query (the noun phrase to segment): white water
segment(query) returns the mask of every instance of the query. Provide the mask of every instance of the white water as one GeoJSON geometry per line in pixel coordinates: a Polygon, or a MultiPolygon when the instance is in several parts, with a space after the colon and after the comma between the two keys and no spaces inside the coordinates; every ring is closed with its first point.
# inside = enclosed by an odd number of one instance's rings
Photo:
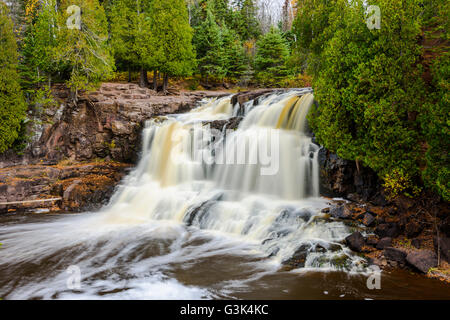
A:
{"type": "Polygon", "coordinates": [[[347,227],[338,222],[327,222],[319,211],[328,205],[325,200],[319,197],[318,147],[312,143],[307,131],[306,117],[313,102],[313,95],[307,90],[294,90],[287,93],[268,96],[258,102],[249,102],[242,108],[231,105],[229,97],[210,101],[186,114],[161,117],[149,121],[143,133],[142,158],[137,167],[127,178],[114,196],[110,204],[100,212],[64,218],[54,222],[0,227],[0,242],[4,243],[0,264],[6,268],[34,265],[47,269],[39,271],[39,279],[31,277],[27,281],[11,279],[3,292],[9,298],[150,298],[196,299],[223,296],[233,292],[233,288],[279,269],[282,262],[290,258],[301,245],[308,244],[310,249],[303,270],[335,270],[342,267],[349,272],[361,270],[362,261],[339,243],[349,234],[347,227]],[[208,287],[184,285],[168,272],[176,265],[182,269],[205,259],[224,256],[239,257],[250,273],[242,280],[222,279],[217,286],[208,287]],[[216,135],[201,122],[228,119],[244,110],[244,118],[236,131],[216,135]],[[65,270],[70,265],[77,265],[82,273],[83,289],[74,293],[66,287],[67,274],[65,270]],[[334,263],[344,258],[345,265],[334,263]]]}

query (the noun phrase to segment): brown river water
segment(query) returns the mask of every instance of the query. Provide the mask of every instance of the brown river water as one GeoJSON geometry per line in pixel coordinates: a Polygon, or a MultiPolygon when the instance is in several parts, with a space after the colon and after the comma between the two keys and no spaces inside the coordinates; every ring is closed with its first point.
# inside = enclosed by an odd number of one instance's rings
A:
{"type": "MultiPolygon", "coordinates": [[[[178,240],[173,238],[169,240],[148,238],[138,230],[126,234],[128,239],[124,241],[122,232],[116,234],[121,245],[117,250],[110,250],[107,240],[99,239],[83,247],[79,243],[66,246],[60,250],[47,255],[44,249],[41,253],[44,257],[36,256],[34,261],[11,263],[3,261],[1,252],[8,249],[8,242],[3,240],[3,247],[0,251],[0,296],[4,299],[287,299],[291,300],[306,299],[450,299],[450,286],[440,281],[406,271],[381,272],[380,289],[369,290],[366,284],[368,275],[334,271],[283,272],[264,264],[264,258],[245,252],[245,248],[234,242],[220,239],[220,243],[215,243],[216,239],[207,235],[187,236],[183,234],[188,228],[182,227],[178,230],[182,235],[184,241],[174,245],[178,240]],[[66,271],[72,264],[79,264],[81,272],[81,289],[67,289],[67,280],[71,275],[66,271]],[[119,255],[120,248],[126,248],[135,241],[146,245],[133,245],[133,250],[124,255],[119,255]],[[183,247],[192,249],[204,247],[196,253],[177,254],[183,247]],[[104,249],[108,254],[100,254],[104,249]]],[[[77,219],[80,215],[12,214],[0,216],[0,238],[5,239],[4,231],[29,226],[42,226],[49,232],[48,226],[54,225],[51,231],[57,234],[61,221],[77,219]]],[[[108,241],[117,244],[113,238],[108,241]]]]}

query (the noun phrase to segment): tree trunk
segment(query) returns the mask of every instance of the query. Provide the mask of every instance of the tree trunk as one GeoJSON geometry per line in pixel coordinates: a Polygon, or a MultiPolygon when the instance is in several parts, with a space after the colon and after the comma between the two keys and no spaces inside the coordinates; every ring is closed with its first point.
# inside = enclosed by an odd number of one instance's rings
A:
{"type": "Polygon", "coordinates": [[[129,65],[128,68],[128,83],[131,83],[132,82],[131,77],[131,69],[129,65]]]}
{"type": "Polygon", "coordinates": [[[148,85],[147,70],[142,67],[141,68],[139,84],[140,87],[143,88],[147,87],[148,85]]]}
{"type": "Polygon", "coordinates": [[[169,77],[167,73],[164,73],[163,91],[165,93],[167,93],[168,85],[168,83],[169,77]]]}
{"type": "Polygon", "coordinates": [[[156,70],[154,70],[153,77],[153,87],[154,91],[157,91],[158,87],[158,71],[156,70]]]}

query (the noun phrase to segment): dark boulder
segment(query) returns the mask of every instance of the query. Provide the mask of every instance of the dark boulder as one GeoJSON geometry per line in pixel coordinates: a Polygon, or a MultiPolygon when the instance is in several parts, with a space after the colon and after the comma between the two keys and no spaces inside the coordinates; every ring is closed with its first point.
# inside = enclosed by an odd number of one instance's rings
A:
{"type": "Polygon", "coordinates": [[[337,218],[343,219],[347,219],[351,218],[352,213],[348,206],[344,205],[340,205],[342,206],[339,206],[331,208],[330,212],[329,212],[332,217],[337,218]]]}
{"type": "Polygon", "coordinates": [[[287,266],[290,268],[303,268],[305,265],[306,259],[309,252],[311,248],[311,244],[302,244],[295,252],[292,257],[282,262],[282,264],[287,266]]]}
{"type": "MultiPolygon", "coordinates": [[[[344,197],[352,201],[357,201],[361,200],[366,201],[371,199],[380,194],[381,184],[379,179],[374,171],[361,165],[357,166],[356,162],[342,159],[337,155],[322,147],[319,152],[319,158],[321,194],[330,197],[344,197]]],[[[383,204],[387,203],[384,198],[383,204]]]]}
{"type": "Polygon", "coordinates": [[[388,247],[384,249],[384,255],[387,260],[394,261],[400,263],[405,263],[407,254],[403,250],[391,247],[388,247]]]}
{"type": "Polygon", "coordinates": [[[233,117],[233,118],[226,120],[220,120],[204,122],[203,124],[205,125],[209,125],[211,129],[222,131],[224,128],[228,130],[233,130],[237,129],[240,123],[243,119],[243,117],[233,117]]]}
{"type": "Polygon", "coordinates": [[[450,263],[450,238],[445,236],[446,235],[440,235],[439,240],[436,236],[433,238],[434,246],[436,252],[440,251],[440,258],[450,263]]]}
{"type": "Polygon", "coordinates": [[[382,238],[378,243],[376,247],[378,250],[382,250],[388,247],[391,247],[392,245],[392,238],[388,237],[384,237],[386,238],[382,238]]]}
{"type": "Polygon", "coordinates": [[[413,221],[409,221],[405,226],[405,233],[408,238],[413,238],[418,236],[422,231],[424,227],[423,224],[420,224],[413,221]]]}
{"type": "Polygon", "coordinates": [[[377,235],[381,238],[388,237],[394,238],[400,235],[400,230],[398,227],[397,223],[384,223],[377,226],[374,232],[377,235]]]}
{"type": "Polygon", "coordinates": [[[435,253],[429,250],[424,250],[420,251],[415,251],[408,254],[406,258],[407,263],[416,269],[424,273],[428,273],[428,270],[437,266],[438,262],[437,257],[435,253]]]}
{"type": "Polygon", "coordinates": [[[355,232],[349,236],[345,238],[345,241],[349,248],[354,251],[359,252],[361,252],[363,247],[365,243],[364,237],[362,236],[360,232],[355,232]]]}
{"type": "Polygon", "coordinates": [[[368,227],[372,225],[375,221],[375,217],[371,214],[370,213],[366,213],[363,218],[363,221],[362,221],[364,225],[368,227]]]}
{"type": "Polygon", "coordinates": [[[379,238],[376,236],[371,235],[373,236],[368,236],[368,238],[366,240],[366,244],[373,247],[376,247],[379,242],[379,238]]]}

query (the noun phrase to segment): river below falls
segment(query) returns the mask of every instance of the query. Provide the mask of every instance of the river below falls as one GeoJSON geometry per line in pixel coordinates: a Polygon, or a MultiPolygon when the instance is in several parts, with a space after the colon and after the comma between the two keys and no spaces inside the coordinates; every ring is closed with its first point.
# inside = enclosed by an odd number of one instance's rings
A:
{"type": "Polygon", "coordinates": [[[154,118],[148,121],[142,133],[142,149],[138,165],[121,183],[107,206],[98,212],[60,215],[24,214],[0,216],[0,297],[6,299],[322,299],[420,299],[450,298],[450,287],[440,282],[404,272],[381,273],[381,289],[368,290],[367,280],[375,272],[366,260],[349,249],[343,240],[353,232],[350,227],[335,219],[330,219],[322,210],[330,205],[320,194],[319,166],[318,157],[320,147],[313,142],[306,118],[315,101],[311,88],[272,93],[244,103],[232,105],[232,96],[206,100],[188,113],[154,118]],[[226,130],[227,124],[220,130],[215,130],[205,123],[212,121],[227,121],[233,117],[242,119],[237,128],[226,130]]]}
{"type": "MultiPolygon", "coordinates": [[[[450,286],[439,281],[405,271],[381,272],[381,289],[369,290],[366,285],[368,275],[333,271],[282,271],[267,258],[258,254],[253,245],[218,233],[205,232],[179,224],[157,222],[150,225],[131,226],[100,234],[88,240],[80,229],[79,235],[85,245],[77,241],[61,246],[61,250],[47,256],[43,247],[42,256],[36,255],[35,260],[16,264],[2,263],[1,251],[8,248],[7,241],[0,250],[0,296],[4,299],[288,299],[445,299],[450,297],[450,286]],[[67,270],[74,265],[80,268],[80,288],[67,288],[68,279],[73,275],[67,270]]],[[[5,237],[4,231],[25,233],[36,232],[36,243],[30,245],[30,251],[39,246],[40,232],[53,232],[48,238],[58,239],[57,234],[64,230],[66,224],[79,223],[78,219],[89,220],[94,214],[85,213],[80,215],[12,214],[0,216],[0,234],[5,237]]]]}

